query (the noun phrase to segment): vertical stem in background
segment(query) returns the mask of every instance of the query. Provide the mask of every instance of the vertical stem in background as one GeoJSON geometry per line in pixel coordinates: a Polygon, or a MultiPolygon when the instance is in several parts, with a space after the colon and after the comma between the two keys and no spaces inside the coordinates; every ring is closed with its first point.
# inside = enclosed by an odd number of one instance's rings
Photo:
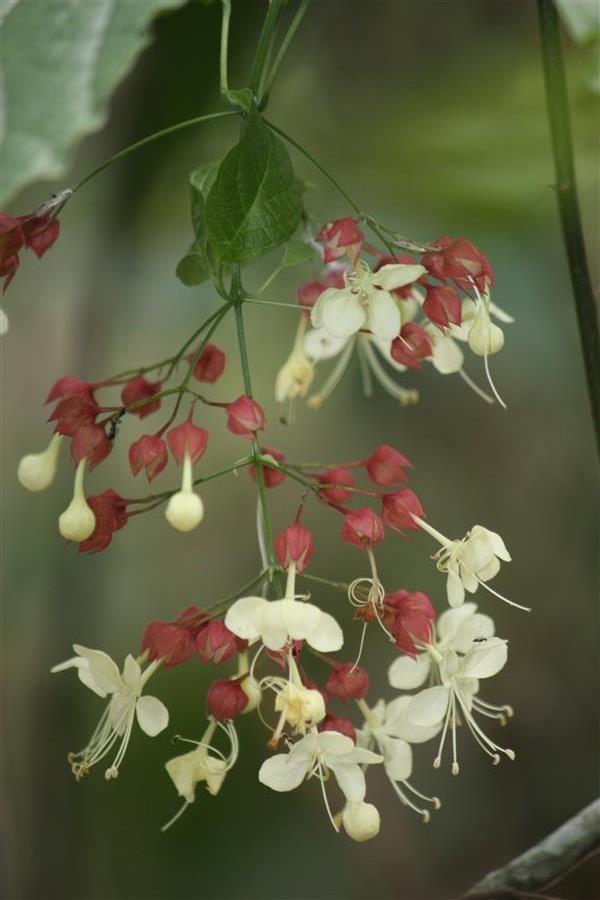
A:
{"type": "Polygon", "coordinates": [[[582,346],[592,413],[599,453],[600,451],[600,339],[595,301],[587,260],[577,191],[565,70],[561,42],[559,16],[553,0],[537,0],[547,106],[557,184],[556,189],[564,241],[568,260],[582,346]]]}
{"type": "Polygon", "coordinates": [[[312,0],[301,0],[299,7],[294,16],[267,77],[261,89],[260,106],[261,109],[265,107],[268,101],[271,89],[276,78],[279,70],[295,34],[301,23],[311,1],[312,0]]]}
{"type": "Polygon", "coordinates": [[[258,95],[260,85],[272,46],[272,42],[276,31],[283,4],[282,0],[269,0],[269,8],[263,26],[256,51],[248,83],[248,86],[255,97],[258,95]]]}
{"type": "Polygon", "coordinates": [[[220,92],[222,96],[226,96],[229,90],[228,79],[228,51],[229,25],[231,13],[231,4],[230,0],[222,0],[222,18],[220,48],[220,92]]]}

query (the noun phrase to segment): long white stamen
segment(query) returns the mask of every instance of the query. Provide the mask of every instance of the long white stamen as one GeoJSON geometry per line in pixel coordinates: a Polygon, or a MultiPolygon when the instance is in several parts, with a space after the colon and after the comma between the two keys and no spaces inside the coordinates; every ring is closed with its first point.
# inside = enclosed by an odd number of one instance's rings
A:
{"type": "Polygon", "coordinates": [[[364,646],[366,631],[368,623],[366,620],[363,624],[359,647],[358,654],[356,660],[353,665],[349,671],[349,675],[351,675],[357,667],[361,658],[364,646]]]}
{"type": "Polygon", "coordinates": [[[494,404],[494,399],[475,383],[465,371],[462,368],[458,370],[458,374],[469,387],[471,389],[486,402],[490,404],[494,404]]]}
{"type": "Polygon", "coordinates": [[[161,832],[165,832],[169,828],[176,822],[185,811],[190,804],[191,801],[185,800],[183,804],[180,808],[175,814],[166,824],[161,827],[161,832]]]}
{"type": "Polygon", "coordinates": [[[354,341],[350,340],[348,344],[344,349],[338,361],[319,392],[311,396],[308,400],[308,405],[313,408],[319,408],[335,389],[343,377],[350,362],[354,347],[354,341]]]}
{"type": "Polygon", "coordinates": [[[426,825],[430,820],[430,815],[429,811],[419,807],[410,800],[404,793],[396,782],[389,778],[390,783],[397,796],[398,796],[402,803],[410,808],[421,816],[422,820],[426,825]]]}
{"type": "Polygon", "coordinates": [[[438,748],[438,752],[433,762],[434,769],[440,768],[445,741],[452,709],[450,698],[448,698],[448,702],[443,729],[438,748]]]}
{"type": "Polygon", "coordinates": [[[407,389],[399,385],[390,377],[381,364],[374,350],[369,343],[365,343],[364,348],[367,359],[373,374],[383,389],[395,399],[399,400],[400,404],[403,406],[415,405],[419,399],[419,391],[407,389]]]}
{"type": "Polygon", "coordinates": [[[320,782],[324,803],[331,823],[336,833],[339,833],[339,826],[337,825],[332,813],[329,803],[325,786],[322,766],[320,762],[318,764],[318,774],[317,776],[320,782]]]}
{"type": "Polygon", "coordinates": [[[456,706],[455,691],[452,690],[451,702],[452,712],[452,739],[453,757],[452,768],[451,770],[453,775],[458,775],[460,770],[457,755],[457,746],[456,731],[457,725],[456,706]]]}
{"type": "Polygon", "coordinates": [[[478,289],[474,279],[470,277],[469,279],[472,284],[481,308],[485,311],[484,324],[485,328],[484,341],[484,367],[487,379],[493,394],[500,405],[506,410],[507,408],[506,404],[498,393],[492,378],[489,366],[488,356],[489,332],[490,316],[488,308],[478,289]]]}

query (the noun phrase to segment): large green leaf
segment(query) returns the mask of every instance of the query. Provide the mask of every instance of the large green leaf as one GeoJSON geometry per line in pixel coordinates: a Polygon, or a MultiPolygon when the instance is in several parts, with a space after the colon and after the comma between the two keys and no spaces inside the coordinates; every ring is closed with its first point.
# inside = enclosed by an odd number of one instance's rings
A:
{"type": "Polygon", "coordinates": [[[205,224],[205,203],[206,197],[216,177],[219,164],[216,162],[199,167],[190,174],[191,214],[195,239],[187,252],[177,265],[176,275],[185,286],[192,286],[201,284],[209,277],[210,271],[209,260],[207,254],[207,238],[205,224]]]}
{"type": "Polygon", "coordinates": [[[205,219],[208,238],[223,263],[248,262],[278,247],[292,236],[299,224],[302,207],[302,190],[294,175],[289,155],[284,145],[267,127],[256,110],[251,108],[246,129],[242,138],[223,160],[206,202],[205,219]]]}
{"type": "Polygon", "coordinates": [[[11,3],[4,0],[2,22],[2,102],[4,109],[3,139],[0,148],[2,155],[2,202],[29,183],[40,178],[58,178],[64,175],[69,162],[69,152],[80,138],[100,127],[106,119],[106,109],[110,94],[131,68],[137,56],[150,40],[147,27],[156,13],[181,7],[187,0],[17,0],[11,3]]]}

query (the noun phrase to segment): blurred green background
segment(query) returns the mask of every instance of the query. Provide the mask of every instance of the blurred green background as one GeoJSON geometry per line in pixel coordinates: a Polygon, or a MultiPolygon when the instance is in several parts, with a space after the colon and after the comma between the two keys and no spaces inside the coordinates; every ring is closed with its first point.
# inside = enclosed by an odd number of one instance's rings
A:
{"type": "MultiPolygon", "coordinates": [[[[240,721],[241,756],[216,799],[200,788],[195,806],[164,836],[159,829],[180,803],[163,768],[173,732],[201,736],[204,688],[215,672],[196,663],[157,675],[152,688],[170,706],[172,727],[153,741],[136,734],[117,783],[106,784],[100,770],[76,785],[65,762],[66,752],[86,742],[103,706],[70,675],[49,677],[49,666],[69,656],[72,641],[104,648],[118,659],[137,647],[147,620],[172,617],[189,602],[209,605],[248,580],[257,570],[254,487],[245,473],[205,486],[206,519],[198,531],[181,536],[167,526],[161,511],[133,520],[103,555],[83,557],[58,537],[55,520],[70,496],[72,471],[63,457],[59,478],[45,495],[29,495],[13,477],[20,456],[45,446],[49,434],[43,400],[51,383],[66,372],[88,380],[169,355],[217,304],[210,288],[186,289],[174,278],[174,268],[189,239],[188,170],[221,154],[236,139],[236,122],[210,124],[167,139],[116,166],[81,192],[63,214],[61,239],[41,265],[27,257],[6,299],[12,330],[3,343],[4,409],[4,786],[5,896],[14,900],[217,900],[450,898],[536,841],[593,798],[598,788],[596,501],[594,448],[576,323],[557,219],[540,66],[535,4],[521,0],[375,0],[315,1],[287,58],[268,115],[317,155],[369,212],[418,240],[445,234],[468,236],[490,256],[497,275],[496,301],[517,318],[492,369],[510,408],[487,407],[455,377],[440,377],[429,368],[404,380],[422,391],[419,407],[401,410],[386,394],[363,400],[356,368],[320,414],[301,408],[293,428],[280,425],[272,396],[274,374],[291,347],[295,317],[288,309],[246,309],[256,395],[269,411],[267,441],[296,460],[361,458],[383,441],[396,445],[415,462],[411,480],[435,525],[452,536],[479,522],[503,534],[514,559],[497,580],[498,589],[535,610],[528,616],[484,595],[477,598],[510,643],[509,665],[488,687],[486,700],[512,703],[517,713],[503,736],[518,759],[494,769],[463,733],[461,775],[432,771],[433,746],[416,747],[414,784],[444,801],[428,827],[399,804],[380,773],[371,773],[369,795],[382,811],[381,835],[359,846],[331,831],[314,781],[292,794],[275,795],[256,781],[266,735],[253,716],[240,721]]],[[[154,24],[155,40],[113,98],[109,125],[82,145],[66,185],[105,157],[145,133],[217,107],[218,6],[193,2],[154,24]]],[[[598,123],[593,50],[565,42],[584,221],[595,277],[598,224],[598,123]]],[[[432,545],[423,535],[406,542],[392,534],[377,557],[386,586],[424,590],[443,609],[443,579],[428,560],[432,545]]],[[[338,540],[339,519],[326,508],[310,506],[306,518],[317,539],[314,573],[349,580],[363,572],[364,559],[338,540]]],[[[234,3],[231,82],[243,83],[265,3],[234,3]]],[[[145,491],[128,472],[125,448],[142,429],[127,422],[110,459],[87,480],[90,493],[113,486],[127,496],[145,491]]],[[[296,157],[297,173],[314,184],[306,201],[321,220],[349,213],[315,169],[296,157]]],[[[212,442],[201,470],[208,471],[245,452],[214,413],[204,415],[212,442]]],[[[373,673],[370,700],[386,693],[387,643],[374,633],[363,660],[373,673]]],[[[242,391],[231,321],[217,336],[229,353],[229,367],[213,395],[228,398],[242,391]]],[[[597,898],[598,872],[590,865],[571,876],[556,893],[573,898],[597,898]]],[[[289,483],[270,494],[277,528],[288,524],[299,495],[289,483]]],[[[57,186],[37,185],[17,198],[10,211],[25,212],[57,186]]],[[[339,596],[321,590],[313,596],[349,626],[350,614],[339,596]]],[[[289,271],[271,297],[292,302],[301,272],[289,271]]],[[[254,285],[268,272],[265,262],[245,276],[254,285]]],[[[167,487],[179,478],[172,465],[159,481],[167,487]]],[[[470,359],[469,373],[483,383],[477,360],[470,359]]]]}

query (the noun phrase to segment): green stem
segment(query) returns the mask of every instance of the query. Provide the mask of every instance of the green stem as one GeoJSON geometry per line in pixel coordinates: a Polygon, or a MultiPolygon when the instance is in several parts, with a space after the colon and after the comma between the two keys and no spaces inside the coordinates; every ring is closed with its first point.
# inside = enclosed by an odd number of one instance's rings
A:
{"type": "Polygon", "coordinates": [[[298,575],[298,577],[336,589],[347,593],[349,585],[347,583],[337,582],[307,573],[306,572],[298,575]]]}
{"type": "Polygon", "coordinates": [[[265,83],[261,90],[261,95],[259,101],[259,109],[264,109],[268,102],[273,85],[291,43],[305,15],[311,0],[301,0],[299,7],[296,12],[285,36],[280,46],[274,61],[271,67],[265,83]]]}
{"type": "Polygon", "coordinates": [[[149,144],[164,137],[189,127],[197,125],[210,120],[218,119],[238,114],[238,110],[230,110],[205,115],[189,119],[154,133],[128,146],[107,159],[100,165],[87,174],[73,189],[73,193],[79,191],[82,187],[107,168],[120,159],[149,144]]]}
{"type": "Polygon", "coordinates": [[[263,26],[257,47],[248,82],[248,86],[255,97],[258,95],[259,88],[267,61],[274,36],[276,32],[277,26],[282,9],[282,0],[269,0],[269,8],[263,26]]]}
{"type": "Polygon", "coordinates": [[[220,50],[220,93],[224,97],[229,93],[228,76],[228,46],[229,26],[231,14],[231,4],[230,0],[222,0],[222,20],[220,50]]]}
{"type": "Polygon", "coordinates": [[[577,190],[566,78],[561,42],[559,16],[553,0],[537,0],[547,107],[557,184],[556,190],[563,235],[568,261],[582,347],[592,414],[598,448],[600,453],[600,338],[594,293],[588,266],[577,190]]]}

